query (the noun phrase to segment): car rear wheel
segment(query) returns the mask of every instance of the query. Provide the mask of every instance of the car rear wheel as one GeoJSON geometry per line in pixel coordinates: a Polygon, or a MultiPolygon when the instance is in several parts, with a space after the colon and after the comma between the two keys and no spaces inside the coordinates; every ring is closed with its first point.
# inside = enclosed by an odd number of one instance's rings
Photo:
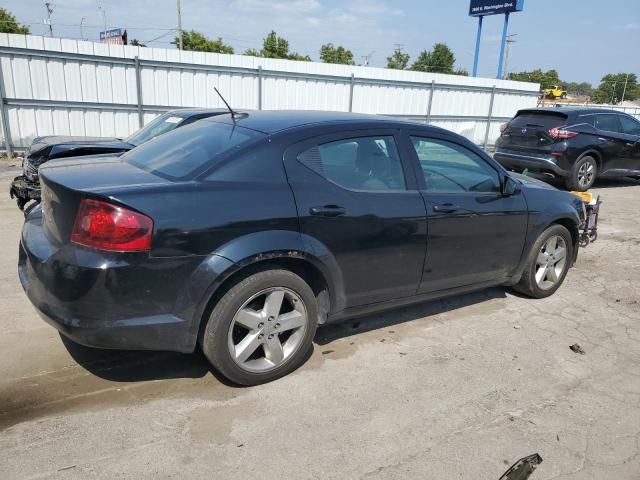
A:
{"type": "Polygon", "coordinates": [[[571,234],[563,225],[552,225],[544,231],[536,241],[533,246],[520,282],[514,286],[514,290],[534,298],[544,298],[553,294],[563,282],[571,263],[573,256],[573,244],[571,234]]]}
{"type": "Polygon", "coordinates": [[[232,382],[242,385],[256,385],[277,379],[296,369],[305,361],[310,350],[317,325],[317,304],[313,292],[307,283],[297,275],[287,270],[266,270],[252,275],[233,286],[216,304],[209,318],[201,340],[203,352],[215,369],[232,382]]]}
{"type": "Polygon", "coordinates": [[[596,179],[597,173],[597,163],[594,157],[588,155],[579,159],[573,166],[569,176],[566,180],[566,187],[570,190],[583,192],[592,187],[596,179]]]}

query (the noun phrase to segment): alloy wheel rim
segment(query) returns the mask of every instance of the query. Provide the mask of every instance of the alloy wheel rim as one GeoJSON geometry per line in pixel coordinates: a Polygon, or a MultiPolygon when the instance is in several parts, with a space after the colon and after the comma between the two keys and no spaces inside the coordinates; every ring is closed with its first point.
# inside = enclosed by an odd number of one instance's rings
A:
{"type": "Polygon", "coordinates": [[[296,292],[284,287],[273,287],[261,291],[250,297],[235,314],[230,326],[228,334],[228,346],[230,355],[234,362],[244,370],[256,373],[263,373],[274,369],[286,363],[300,347],[307,327],[307,312],[303,300],[296,292]]]}
{"type": "Polygon", "coordinates": [[[552,288],[560,281],[566,262],[567,247],[564,238],[558,235],[554,235],[547,240],[541,248],[536,261],[535,281],[539,288],[546,290],[552,288]]]}
{"type": "Polygon", "coordinates": [[[580,166],[578,172],[578,182],[581,187],[585,187],[589,186],[592,182],[594,177],[595,172],[595,168],[592,162],[587,161],[580,166]]]}

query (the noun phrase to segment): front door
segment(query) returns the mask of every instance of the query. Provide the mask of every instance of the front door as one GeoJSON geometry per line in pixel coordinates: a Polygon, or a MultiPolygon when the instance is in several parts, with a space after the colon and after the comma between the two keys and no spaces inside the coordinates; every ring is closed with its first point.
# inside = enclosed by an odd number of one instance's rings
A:
{"type": "Polygon", "coordinates": [[[285,154],[285,165],[288,178],[294,193],[302,232],[310,248],[318,255],[330,255],[334,259],[343,281],[342,291],[335,292],[337,299],[334,312],[346,308],[414,295],[419,285],[425,253],[426,237],[426,216],[424,203],[419,192],[415,188],[415,180],[410,169],[404,169],[397,146],[397,133],[392,130],[371,131],[363,130],[318,137],[301,142],[289,148],[285,154]]]}
{"type": "Polygon", "coordinates": [[[527,226],[527,204],[521,191],[509,196],[502,196],[500,172],[490,161],[449,137],[425,137],[423,133],[417,132],[409,138],[419,164],[421,191],[426,204],[428,229],[427,252],[420,292],[432,292],[458,287],[503,280],[509,276],[519,263],[523,251],[527,226]]]}

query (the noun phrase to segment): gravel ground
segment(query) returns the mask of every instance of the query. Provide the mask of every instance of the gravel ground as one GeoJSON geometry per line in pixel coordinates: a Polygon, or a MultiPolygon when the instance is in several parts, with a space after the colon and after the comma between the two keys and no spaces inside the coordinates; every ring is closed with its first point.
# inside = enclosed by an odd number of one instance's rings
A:
{"type": "MultiPolygon", "coordinates": [[[[327,479],[361,478],[378,479],[430,478],[495,479],[518,458],[538,451],[545,461],[531,479],[638,479],[640,475],[640,207],[640,181],[602,183],[596,190],[604,199],[599,241],[581,251],[578,262],[557,294],[541,301],[526,299],[500,288],[375,315],[319,329],[313,355],[304,367],[282,380],[255,388],[233,388],[215,378],[200,354],[125,352],[92,350],[67,342],[37,316],[21,289],[16,273],[17,249],[22,216],[6,193],[0,194],[0,332],[0,478],[110,479],[114,478],[327,479]],[[568,347],[578,342],[586,354],[576,354],[568,347]]],[[[0,192],[5,192],[18,168],[0,163],[0,192]]]]}

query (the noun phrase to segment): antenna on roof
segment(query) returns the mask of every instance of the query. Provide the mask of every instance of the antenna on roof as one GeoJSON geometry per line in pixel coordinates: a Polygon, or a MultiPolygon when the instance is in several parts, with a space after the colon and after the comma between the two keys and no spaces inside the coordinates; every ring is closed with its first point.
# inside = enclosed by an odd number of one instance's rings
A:
{"type": "Polygon", "coordinates": [[[236,117],[237,113],[231,108],[229,104],[215,86],[214,89],[228,109],[231,115],[233,121],[236,122],[236,117]]]}

